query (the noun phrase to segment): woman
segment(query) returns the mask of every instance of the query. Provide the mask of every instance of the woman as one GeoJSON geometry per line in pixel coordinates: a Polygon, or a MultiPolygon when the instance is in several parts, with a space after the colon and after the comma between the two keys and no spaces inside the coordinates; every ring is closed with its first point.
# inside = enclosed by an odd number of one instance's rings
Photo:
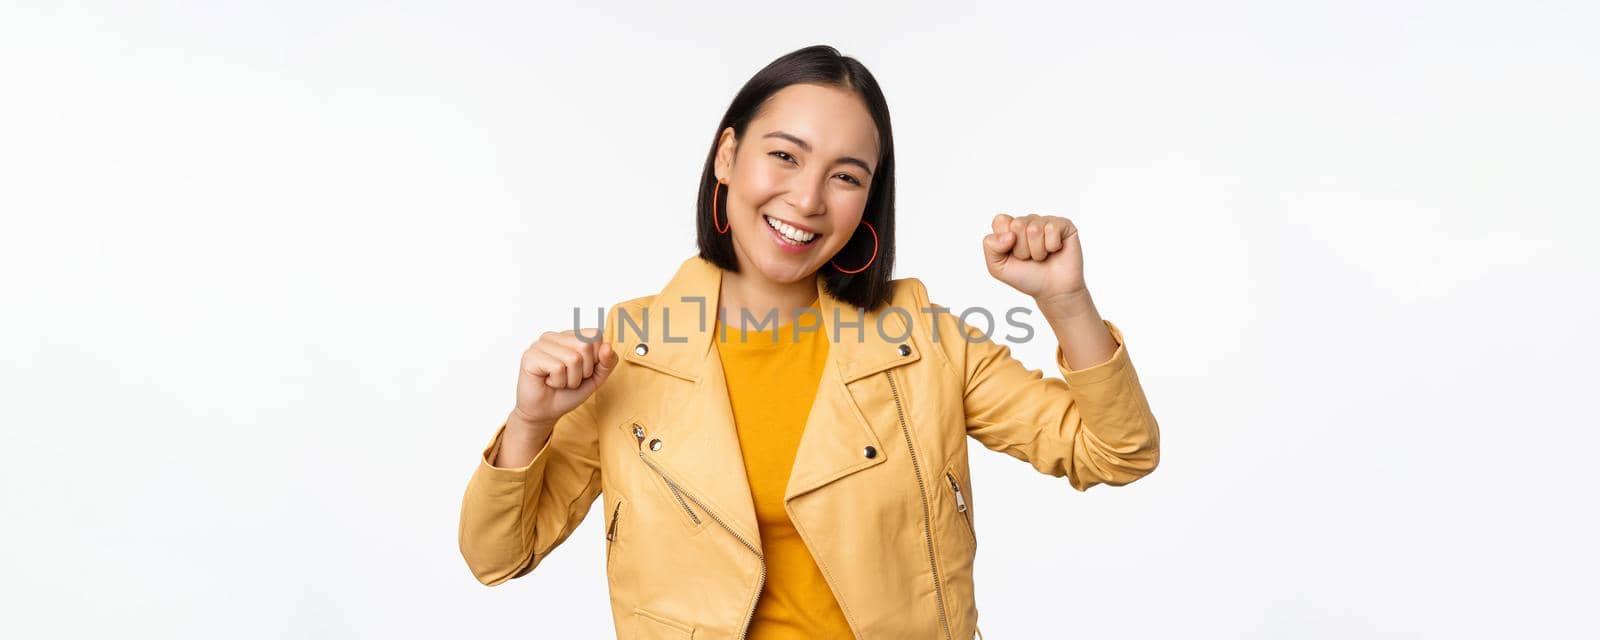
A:
{"type": "Polygon", "coordinates": [[[1084,283],[1077,230],[1064,217],[997,215],[982,243],[989,274],[1035,299],[1058,341],[1059,380],[1026,368],[985,334],[931,301],[916,278],[890,279],[894,253],[894,158],[888,109],[874,78],[859,62],[822,45],[783,55],[746,83],[722,119],[701,179],[697,215],[699,254],[686,260],[660,293],[622,302],[609,310],[605,330],[546,332],[523,354],[514,409],[484,450],[464,496],[459,532],[462,553],[477,579],[490,586],[527,574],[574,530],[601,493],[612,609],[619,636],[634,638],[972,638],[978,624],[972,586],[976,496],[967,463],[967,436],[1084,490],[1096,484],[1123,485],[1151,472],[1158,462],[1158,429],[1116,326],[1100,318],[1084,283]]]}

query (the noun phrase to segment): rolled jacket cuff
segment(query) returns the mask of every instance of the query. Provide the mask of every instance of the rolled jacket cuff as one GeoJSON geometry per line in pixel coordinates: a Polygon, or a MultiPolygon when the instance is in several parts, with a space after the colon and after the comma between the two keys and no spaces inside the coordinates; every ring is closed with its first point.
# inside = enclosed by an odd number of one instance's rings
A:
{"type": "Polygon", "coordinates": [[[493,464],[502,445],[507,423],[502,423],[487,446],[483,449],[480,459],[480,473],[492,480],[504,482],[526,482],[542,471],[547,458],[546,454],[554,438],[553,434],[527,464],[520,467],[498,467],[493,464]]]}
{"type": "Polygon", "coordinates": [[[1102,382],[1124,372],[1127,368],[1129,359],[1120,329],[1109,320],[1101,319],[1117,344],[1115,351],[1107,360],[1084,369],[1072,370],[1067,363],[1063,349],[1059,344],[1056,351],[1056,363],[1069,387],[1080,387],[1102,382]]]}

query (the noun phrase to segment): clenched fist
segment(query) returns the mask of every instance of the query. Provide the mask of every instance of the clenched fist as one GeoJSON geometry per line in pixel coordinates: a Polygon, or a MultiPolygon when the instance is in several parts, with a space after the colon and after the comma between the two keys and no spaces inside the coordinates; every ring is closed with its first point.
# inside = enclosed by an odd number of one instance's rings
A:
{"type": "Polygon", "coordinates": [[[575,331],[546,332],[525,351],[521,359],[514,414],[532,425],[553,426],[558,419],[578,406],[599,388],[616,367],[619,359],[609,342],[593,339],[600,336],[600,329],[584,329],[583,334],[588,341],[581,340],[575,331]]]}
{"type": "Polygon", "coordinates": [[[992,233],[984,236],[983,243],[987,267],[992,276],[1023,293],[1038,299],[1075,294],[1085,290],[1082,254],[1076,227],[1067,217],[1032,215],[1015,218],[1001,212],[992,219],[992,233]]]}

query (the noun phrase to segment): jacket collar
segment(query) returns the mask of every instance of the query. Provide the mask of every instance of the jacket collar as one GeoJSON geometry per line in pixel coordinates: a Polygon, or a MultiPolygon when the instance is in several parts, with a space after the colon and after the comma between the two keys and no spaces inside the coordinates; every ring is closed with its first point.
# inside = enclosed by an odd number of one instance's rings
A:
{"type": "MultiPolygon", "coordinates": [[[[712,344],[723,270],[696,254],[683,261],[674,276],[656,296],[645,313],[632,318],[640,327],[619,327],[618,333],[629,341],[621,349],[623,357],[637,364],[693,382],[705,375],[712,344]]],[[[908,315],[922,312],[915,309],[883,314],[881,336],[879,329],[880,312],[867,312],[829,294],[819,276],[816,284],[825,337],[831,338],[829,353],[830,365],[845,383],[920,358],[909,338],[898,341],[893,340],[907,334],[908,315]],[[904,356],[897,350],[901,341],[911,345],[912,351],[904,356]]]]}
{"type": "MultiPolygon", "coordinates": [[[[618,327],[620,354],[629,362],[694,384],[688,392],[666,401],[667,413],[649,427],[652,437],[661,437],[666,445],[658,450],[642,450],[697,499],[720,512],[721,517],[749,540],[759,540],[758,528],[720,359],[713,346],[722,270],[697,255],[684,261],[667,285],[641,310],[629,310],[649,322],[648,328],[618,327]]],[[[875,373],[919,360],[920,351],[908,325],[917,309],[904,312],[865,311],[827,293],[819,277],[817,286],[824,339],[830,339],[828,359],[800,442],[785,493],[785,502],[885,461],[890,454],[859,408],[867,394],[851,385],[875,373]],[[864,452],[868,446],[875,450],[870,459],[864,452]]]]}

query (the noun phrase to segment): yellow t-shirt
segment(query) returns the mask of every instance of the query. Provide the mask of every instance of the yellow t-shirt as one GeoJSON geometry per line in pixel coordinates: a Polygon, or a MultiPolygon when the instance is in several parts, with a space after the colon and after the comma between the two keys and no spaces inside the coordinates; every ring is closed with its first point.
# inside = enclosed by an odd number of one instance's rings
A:
{"type": "MultiPolygon", "coordinates": [[[[775,342],[770,324],[763,330],[740,331],[739,314],[731,312],[725,338],[720,320],[713,336],[727,380],[728,393],[755,509],[768,574],[757,603],[748,636],[752,640],[824,640],[853,638],[843,613],[809,551],[786,515],[783,500],[794,459],[827,357],[829,342],[822,329],[802,332],[796,342],[791,324],[781,325],[775,342]]],[[[802,328],[818,326],[820,315],[801,315],[802,328]]]]}

